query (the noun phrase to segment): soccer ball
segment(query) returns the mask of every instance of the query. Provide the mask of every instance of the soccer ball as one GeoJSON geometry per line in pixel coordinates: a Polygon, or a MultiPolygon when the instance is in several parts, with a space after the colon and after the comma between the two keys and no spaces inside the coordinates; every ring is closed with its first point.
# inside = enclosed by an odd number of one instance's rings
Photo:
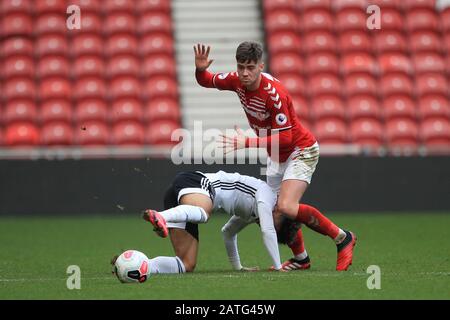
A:
{"type": "Polygon", "coordinates": [[[123,283],[141,283],[145,282],[150,275],[148,271],[148,260],[147,256],[143,253],[139,251],[135,250],[127,250],[120,255],[116,260],[114,264],[114,272],[119,280],[123,283]]]}

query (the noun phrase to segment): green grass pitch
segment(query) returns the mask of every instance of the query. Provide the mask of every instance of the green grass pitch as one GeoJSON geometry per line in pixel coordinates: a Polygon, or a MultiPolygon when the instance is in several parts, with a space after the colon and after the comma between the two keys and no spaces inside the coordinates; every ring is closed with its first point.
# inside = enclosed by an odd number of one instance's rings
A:
{"type": "MultiPolygon", "coordinates": [[[[158,238],[153,232],[151,226],[137,215],[76,217],[46,217],[0,218],[0,299],[197,299],[450,299],[450,243],[448,233],[450,222],[450,213],[382,213],[350,214],[336,213],[327,215],[340,225],[356,232],[358,239],[353,264],[348,272],[335,272],[336,246],[327,238],[304,228],[305,243],[312,260],[311,270],[285,273],[266,272],[246,273],[232,271],[228,262],[220,232],[221,226],[226,222],[227,216],[218,214],[212,217],[208,224],[200,226],[200,248],[196,272],[182,275],[155,275],[143,284],[121,284],[111,274],[110,257],[122,249],[135,249],[143,251],[150,257],[161,255],[173,255],[170,240],[158,238]],[[81,269],[81,290],[69,290],[66,286],[68,265],[78,265],[81,269]],[[381,289],[368,290],[367,285],[369,265],[378,265],[381,270],[381,289]]],[[[249,266],[257,265],[266,270],[270,265],[270,260],[264,248],[258,226],[254,225],[242,231],[238,238],[242,264],[249,266]]],[[[282,246],[281,250],[282,260],[290,257],[289,248],[282,246]]]]}

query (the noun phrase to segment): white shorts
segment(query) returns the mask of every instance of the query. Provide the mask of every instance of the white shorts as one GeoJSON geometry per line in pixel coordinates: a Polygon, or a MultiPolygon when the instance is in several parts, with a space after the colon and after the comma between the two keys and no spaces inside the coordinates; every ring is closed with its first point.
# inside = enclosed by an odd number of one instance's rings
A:
{"type": "Polygon", "coordinates": [[[295,150],[285,162],[280,163],[273,161],[269,157],[267,161],[267,169],[266,173],[267,177],[266,180],[268,184],[277,195],[280,190],[282,181],[287,180],[299,180],[304,181],[310,184],[319,159],[319,145],[317,142],[309,147],[295,150]]]}

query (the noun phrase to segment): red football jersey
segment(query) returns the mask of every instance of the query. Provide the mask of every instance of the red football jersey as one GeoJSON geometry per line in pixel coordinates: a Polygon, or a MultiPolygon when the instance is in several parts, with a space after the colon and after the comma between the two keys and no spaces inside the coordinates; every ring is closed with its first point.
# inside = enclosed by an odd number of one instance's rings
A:
{"type": "MultiPolygon", "coordinates": [[[[293,107],[291,97],[280,81],[269,74],[263,72],[260,85],[258,89],[254,91],[249,91],[241,83],[236,72],[228,73],[220,73],[212,75],[207,71],[202,72],[197,72],[197,79],[200,85],[210,87],[214,87],[220,90],[228,90],[236,92],[247,117],[249,124],[258,136],[263,132],[268,135],[267,131],[271,129],[271,134],[281,130],[292,129],[292,144],[287,147],[280,147],[279,156],[272,155],[274,159],[278,159],[282,162],[286,161],[295,149],[309,147],[317,141],[310,131],[301,125],[293,107]],[[212,83],[206,80],[212,76],[212,83]]],[[[272,157],[270,149],[268,147],[268,153],[272,157]]]]}

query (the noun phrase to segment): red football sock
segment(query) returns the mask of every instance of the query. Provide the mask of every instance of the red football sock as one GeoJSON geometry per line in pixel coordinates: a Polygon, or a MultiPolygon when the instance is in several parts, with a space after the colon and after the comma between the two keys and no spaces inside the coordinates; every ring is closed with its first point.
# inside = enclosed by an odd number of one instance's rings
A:
{"type": "Polygon", "coordinates": [[[324,235],[326,235],[334,239],[338,236],[339,232],[339,228],[332,222],[322,214],[315,208],[311,206],[300,203],[298,213],[296,220],[306,225],[313,230],[324,235]]]}
{"type": "Polygon", "coordinates": [[[295,256],[296,256],[304,252],[305,251],[304,244],[303,236],[301,228],[299,228],[296,236],[295,239],[289,246],[294,255],[295,256]]]}

